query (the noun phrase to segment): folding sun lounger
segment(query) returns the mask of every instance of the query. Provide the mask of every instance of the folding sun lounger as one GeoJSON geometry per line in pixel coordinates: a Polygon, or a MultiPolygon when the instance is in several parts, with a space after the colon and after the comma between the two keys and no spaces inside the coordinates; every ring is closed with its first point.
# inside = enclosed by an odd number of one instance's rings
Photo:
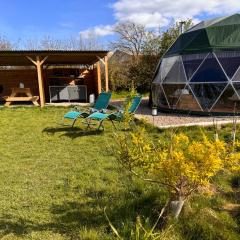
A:
{"type": "MultiPolygon", "coordinates": [[[[103,121],[107,119],[111,121],[115,129],[116,129],[116,127],[114,123],[114,121],[120,122],[124,120],[124,111],[122,110],[120,110],[110,114],[98,112],[93,113],[86,118],[88,126],[88,128],[90,127],[92,119],[93,120],[99,121],[99,124],[98,129],[103,128],[104,130],[103,121]]],[[[141,102],[142,98],[142,96],[134,96],[132,100],[132,102],[128,110],[129,113],[133,115],[134,115],[141,102]]]]}
{"type": "Polygon", "coordinates": [[[70,111],[64,115],[63,120],[64,122],[64,119],[69,119],[73,121],[71,125],[73,127],[75,123],[78,118],[86,118],[93,113],[100,111],[104,112],[108,106],[111,98],[112,93],[108,93],[105,92],[101,93],[100,93],[95,104],[93,108],[90,108],[89,112],[85,112],[76,110],[74,111],[70,111]]]}

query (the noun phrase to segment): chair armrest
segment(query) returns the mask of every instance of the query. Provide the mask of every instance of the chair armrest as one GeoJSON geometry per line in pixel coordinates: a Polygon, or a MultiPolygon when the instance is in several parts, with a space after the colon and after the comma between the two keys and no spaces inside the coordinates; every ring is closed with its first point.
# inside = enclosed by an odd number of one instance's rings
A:
{"type": "Polygon", "coordinates": [[[100,112],[103,113],[108,113],[108,109],[101,109],[100,112]]]}
{"type": "Polygon", "coordinates": [[[74,111],[81,112],[86,110],[78,106],[74,106],[73,109],[74,111]]]}
{"type": "Polygon", "coordinates": [[[91,108],[90,111],[92,113],[98,112],[103,113],[108,113],[108,109],[100,109],[100,110],[93,108],[91,108]]]}
{"type": "Polygon", "coordinates": [[[94,108],[90,108],[90,113],[92,113],[90,114],[100,111],[94,108]]]}

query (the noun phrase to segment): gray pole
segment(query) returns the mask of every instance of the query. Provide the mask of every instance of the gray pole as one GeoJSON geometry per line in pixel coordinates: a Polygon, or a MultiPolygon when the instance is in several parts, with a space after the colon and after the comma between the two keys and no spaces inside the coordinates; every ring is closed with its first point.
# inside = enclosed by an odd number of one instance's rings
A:
{"type": "Polygon", "coordinates": [[[181,35],[184,31],[184,27],[183,29],[185,23],[186,25],[186,22],[184,21],[180,21],[179,23],[180,29],[180,33],[181,35]]]}

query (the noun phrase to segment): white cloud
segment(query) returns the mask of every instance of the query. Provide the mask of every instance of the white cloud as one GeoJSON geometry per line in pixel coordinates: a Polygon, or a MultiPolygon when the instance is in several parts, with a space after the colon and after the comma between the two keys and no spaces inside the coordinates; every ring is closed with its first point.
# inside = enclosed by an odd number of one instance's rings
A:
{"type": "MultiPolygon", "coordinates": [[[[192,18],[194,23],[198,22],[201,15],[207,16],[212,15],[221,16],[234,13],[240,11],[240,0],[173,0],[118,0],[110,6],[114,12],[114,16],[117,23],[125,21],[130,21],[142,24],[149,28],[156,28],[168,26],[172,20],[176,21],[182,19],[192,18]]],[[[108,25],[104,26],[97,26],[86,30],[81,32],[81,35],[86,38],[93,35],[98,36],[105,36],[113,34],[113,29],[114,25],[108,25]]]]}
{"type": "Polygon", "coordinates": [[[90,38],[94,36],[99,37],[107,36],[108,35],[112,35],[114,34],[113,29],[114,26],[112,25],[107,25],[103,26],[102,25],[98,26],[93,27],[95,28],[90,28],[86,30],[80,32],[80,35],[84,38],[90,38]]]}
{"type": "Polygon", "coordinates": [[[169,24],[169,20],[168,19],[163,17],[160,13],[157,12],[151,13],[144,12],[140,14],[138,13],[133,13],[131,14],[127,17],[124,16],[123,19],[133,22],[138,23],[144,25],[149,28],[155,28],[161,26],[165,26],[169,24]]]}
{"type": "Polygon", "coordinates": [[[153,0],[149,1],[143,0],[117,0],[112,6],[116,20],[121,22],[126,20],[133,21],[137,23],[141,23],[149,27],[167,26],[172,19],[177,20],[175,19],[197,18],[199,14],[213,15],[219,15],[230,14],[236,12],[240,10],[240,1],[238,0],[177,0],[153,0]]]}

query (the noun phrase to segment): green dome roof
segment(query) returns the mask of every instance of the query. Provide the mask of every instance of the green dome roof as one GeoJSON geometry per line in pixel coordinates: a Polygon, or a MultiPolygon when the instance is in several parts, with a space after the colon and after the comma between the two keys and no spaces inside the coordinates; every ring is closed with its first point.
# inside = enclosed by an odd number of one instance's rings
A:
{"type": "Polygon", "coordinates": [[[203,52],[217,51],[236,50],[240,50],[240,14],[236,14],[226,17],[218,18],[206,21],[201,22],[190,29],[186,32],[180,35],[176,41],[170,48],[167,52],[165,56],[180,54],[189,54],[203,52]]]}

